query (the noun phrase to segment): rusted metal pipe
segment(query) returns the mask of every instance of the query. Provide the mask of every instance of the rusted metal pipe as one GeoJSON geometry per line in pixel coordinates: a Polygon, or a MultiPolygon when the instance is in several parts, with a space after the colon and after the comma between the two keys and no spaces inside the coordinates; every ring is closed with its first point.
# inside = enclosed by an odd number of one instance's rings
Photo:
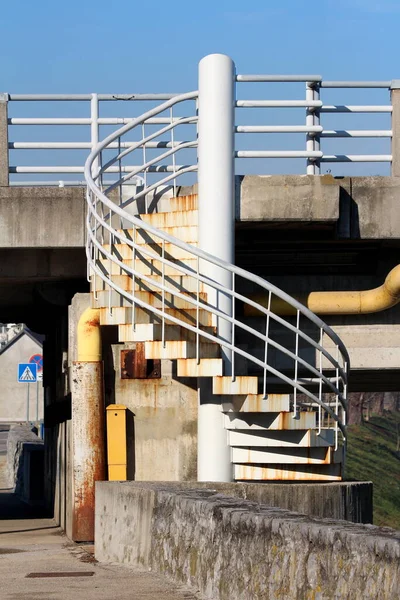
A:
{"type": "MultiPolygon", "coordinates": [[[[296,299],[316,314],[366,314],[379,312],[391,308],[400,302],[400,265],[397,265],[387,276],[384,283],[377,288],[361,291],[344,291],[316,292],[300,295],[293,295],[296,299]]],[[[271,311],[280,315],[291,315],[296,314],[296,309],[279,298],[273,297],[271,304],[271,311]]],[[[251,299],[265,307],[268,307],[268,296],[262,295],[253,295],[251,299]]],[[[254,316],[262,314],[255,308],[246,304],[244,313],[248,316],[254,316]]]]}
{"type": "Polygon", "coordinates": [[[95,490],[95,482],[105,480],[105,441],[104,437],[105,427],[103,374],[103,363],[101,359],[101,345],[99,311],[89,308],[82,315],[77,326],[77,354],[78,360],[72,363],[72,419],[73,453],[73,496],[72,537],[74,541],[86,542],[94,540],[95,490]]]}

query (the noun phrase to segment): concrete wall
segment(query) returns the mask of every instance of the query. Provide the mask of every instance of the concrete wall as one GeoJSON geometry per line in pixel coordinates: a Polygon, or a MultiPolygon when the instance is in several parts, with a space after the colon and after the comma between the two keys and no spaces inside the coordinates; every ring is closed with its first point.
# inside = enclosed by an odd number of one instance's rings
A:
{"type": "Polygon", "coordinates": [[[239,222],[263,222],[287,223],[294,222],[306,224],[317,223],[331,224],[337,226],[337,233],[340,238],[357,239],[400,239],[400,217],[397,207],[400,190],[399,177],[347,177],[334,179],[331,175],[324,175],[319,177],[303,175],[257,176],[236,177],[236,217],[239,222]]]}
{"type": "Polygon", "coordinates": [[[42,354],[42,348],[40,344],[27,335],[23,335],[5,349],[0,355],[0,372],[1,376],[0,395],[0,419],[4,421],[26,421],[28,416],[28,385],[29,387],[29,421],[36,421],[37,416],[42,421],[44,412],[43,407],[43,387],[42,382],[32,383],[18,383],[17,377],[19,363],[28,363],[31,356],[38,353],[42,354]]]}
{"type": "Polygon", "coordinates": [[[129,410],[127,417],[131,422],[128,426],[134,441],[134,449],[128,453],[130,478],[140,481],[192,481],[197,479],[197,379],[175,380],[172,372],[173,362],[166,360],[161,361],[161,379],[121,379],[121,349],[134,348],[136,344],[112,345],[113,364],[112,368],[115,373],[114,401],[118,404],[124,404],[129,410]]]}
{"type": "Polygon", "coordinates": [[[199,591],[202,597],[215,600],[261,600],[281,598],[287,600],[310,599],[397,600],[400,587],[400,532],[369,526],[356,525],[341,521],[318,520],[296,513],[218,494],[212,489],[182,489],[171,484],[109,483],[97,483],[96,498],[96,558],[102,562],[121,563],[162,573],[199,591]]]}

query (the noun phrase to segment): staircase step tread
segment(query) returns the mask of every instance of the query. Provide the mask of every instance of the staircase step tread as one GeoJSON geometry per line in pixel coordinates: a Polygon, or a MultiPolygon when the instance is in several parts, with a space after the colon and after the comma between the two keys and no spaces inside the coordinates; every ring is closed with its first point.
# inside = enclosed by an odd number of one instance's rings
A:
{"type": "Polygon", "coordinates": [[[331,465],[287,465],[283,464],[272,467],[265,467],[249,465],[234,465],[234,479],[237,481],[339,481],[342,479],[341,474],[341,465],[337,464],[331,465]]]}
{"type": "Polygon", "coordinates": [[[245,395],[238,395],[223,399],[223,409],[225,412],[248,413],[258,413],[281,412],[290,412],[290,398],[289,394],[269,394],[266,399],[262,394],[249,394],[245,395]]]}
{"type": "Polygon", "coordinates": [[[230,447],[246,447],[250,448],[271,447],[320,447],[333,446],[334,442],[334,430],[330,429],[322,429],[320,435],[317,435],[317,431],[312,429],[306,430],[286,430],[274,431],[262,430],[242,432],[238,431],[229,431],[228,434],[230,447]]]}
{"type": "Polygon", "coordinates": [[[257,394],[258,384],[258,377],[238,376],[233,382],[231,377],[226,376],[224,377],[213,377],[213,393],[217,395],[229,395],[252,394],[257,394]]]}
{"type": "Polygon", "coordinates": [[[294,430],[298,430],[311,429],[316,427],[316,412],[305,412],[299,413],[297,418],[294,418],[293,413],[282,412],[276,413],[233,413],[225,414],[224,419],[226,430],[246,431],[251,430],[259,431],[267,430],[271,431],[294,430]]]}
{"type": "MultiPolygon", "coordinates": [[[[156,359],[154,358],[183,359],[190,359],[196,357],[197,346],[195,342],[179,341],[165,341],[164,343],[161,341],[145,341],[145,352],[146,358],[156,359]]],[[[199,355],[201,359],[206,358],[218,358],[220,353],[220,348],[218,344],[210,342],[211,343],[199,343],[199,355]]]]}
{"type": "Polygon", "coordinates": [[[245,464],[262,465],[267,466],[271,464],[285,464],[310,465],[315,464],[326,465],[334,463],[341,462],[342,456],[340,451],[336,452],[330,447],[314,448],[309,448],[284,448],[262,449],[232,448],[232,462],[238,464],[245,464]]]}
{"type": "MultiPolygon", "coordinates": [[[[162,335],[162,326],[158,324],[136,324],[135,332],[131,324],[121,324],[119,327],[119,337],[120,341],[161,341],[162,335]]],[[[193,342],[196,338],[196,334],[182,326],[176,325],[166,324],[164,334],[166,341],[189,341],[193,342]]],[[[201,330],[211,334],[215,334],[215,328],[211,326],[209,327],[205,326],[201,328],[201,330]]]]}
{"type": "Polygon", "coordinates": [[[223,360],[219,358],[212,358],[208,359],[206,358],[200,360],[199,365],[197,359],[181,359],[177,360],[177,373],[178,377],[211,377],[222,374],[223,370],[223,360]]]}

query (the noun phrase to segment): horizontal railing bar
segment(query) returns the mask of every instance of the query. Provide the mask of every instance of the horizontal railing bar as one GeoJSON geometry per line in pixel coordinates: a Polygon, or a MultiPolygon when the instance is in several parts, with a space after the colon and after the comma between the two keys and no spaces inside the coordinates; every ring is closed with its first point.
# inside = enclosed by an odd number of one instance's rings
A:
{"type": "MultiPolygon", "coordinates": [[[[8,147],[11,149],[91,149],[93,145],[89,142],[9,142],[8,147]]],[[[186,144],[190,142],[178,141],[161,141],[157,142],[148,142],[140,147],[153,148],[169,148],[176,147],[181,144],[186,144]]],[[[133,147],[134,142],[122,142],[119,145],[116,141],[112,143],[107,147],[112,149],[125,148],[133,147]]]]}
{"type": "Polygon", "coordinates": [[[323,153],[319,151],[261,151],[246,150],[242,151],[235,151],[235,157],[238,158],[312,158],[319,159],[323,157],[323,153]]]}
{"type": "Polygon", "coordinates": [[[393,133],[392,130],[324,130],[320,135],[321,138],[341,138],[352,137],[356,138],[367,137],[373,138],[384,137],[392,137],[393,133]]]}
{"type": "Polygon", "coordinates": [[[323,106],[322,101],[316,100],[238,100],[235,104],[236,107],[241,108],[319,108],[323,106]]]}
{"type": "Polygon", "coordinates": [[[390,81],[321,81],[320,87],[327,88],[386,88],[390,89],[392,82],[390,81]]]}
{"type": "Polygon", "coordinates": [[[235,127],[235,132],[238,133],[323,133],[323,126],[248,126],[240,125],[235,127]]]}
{"type": "Polygon", "coordinates": [[[380,105],[382,106],[374,105],[370,106],[354,105],[323,105],[319,112],[324,113],[391,113],[393,109],[391,105],[380,105]]]}
{"type": "MultiPolygon", "coordinates": [[[[92,94],[8,94],[8,100],[11,101],[90,101],[92,98],[92,94]]],[[[117,100],[127,101],[132,100],[136,101],[169,100],[178,94],[97,94],[98,101],[119,101],[117,100]]]]}
{"type": "MultiPolygon", "coordinates": [[[[9,166],[9,173],[84,173],[84,167],[76,166],[9,166]]],[[[151,172],[155,173],[160,172],[174,172],[180,169],[184,169],[191,165],[159,165],[146,168],[146,172],[151,172]]],[[[129,172],[141,168],[138,166],[116,166],[114,167],[110,167],[105,171],[109,173],[129,172]]]]}
{"type": "Polygon", "coordinates": [[[341,162],[339,163],[348,162],[392,162],[392,155],[324,155],[320,160],[320,162],[341,162]]]}
{"type": "MultiPolygon", "coordinates": [[[[8,124],[11,125],[92,125],[92,119],[90,118],[17,118],[13,117],[8,119],[8,124]]],[[[168,124],[172,122],[178,122],[183,119],[187,120],[191,123],[197,123],[197,116],[191,117],[176,117],[172,119],[167,117],[151,118],[144,122],[146,124],[168,124]]],[[[96,122],[100,125],[116,125],[127,124],[134,120],[134,117],[130,118],[99,118],[96,122]]]]}
{"type": "MultiPolygon", "coordinates": [[[[37,187],[58,186],[56,187],[82,186],[86,187],[87,185],[86,180],[48,180],[44,181],[10,181],[9,184],[10,186],[23,187],[37,187]]],[[[124,186],[130,186],[137,185],[137,181],[129,180],[123,183],[124,186]]],[[[107,185],[113,182],[105,180],[103,185],[107,185]]]]}
{"type": "Polygon", "coordinates": [[[309,83],[322,81],[322,76],[318,75],[261,75],[256,75],[252,74],[248,75],[242,75],[240,74],[236,76],[236,82],[311,82],[309,83]]]}

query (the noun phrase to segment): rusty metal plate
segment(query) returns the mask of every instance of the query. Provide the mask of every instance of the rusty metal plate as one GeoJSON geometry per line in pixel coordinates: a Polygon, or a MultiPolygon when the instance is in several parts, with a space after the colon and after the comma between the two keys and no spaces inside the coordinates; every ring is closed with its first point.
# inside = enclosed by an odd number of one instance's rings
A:
{"type": "Polygon", "coordinates": [[[55,572],[39,573],[41,572],[35,573],[30,573],[26,575],[26,578],[40,578],[75,577],[86,577],[93,576],[96,572],[81,572],[55,572]]]}
{"type": "Polygon", "coordinates": [[[137,342],[135,350],[129,349],[121,350],[121,379],[153,379],[161,377],[161,360],[146,360],[145,355],[145,343],[141,342],[137,342]]]}

